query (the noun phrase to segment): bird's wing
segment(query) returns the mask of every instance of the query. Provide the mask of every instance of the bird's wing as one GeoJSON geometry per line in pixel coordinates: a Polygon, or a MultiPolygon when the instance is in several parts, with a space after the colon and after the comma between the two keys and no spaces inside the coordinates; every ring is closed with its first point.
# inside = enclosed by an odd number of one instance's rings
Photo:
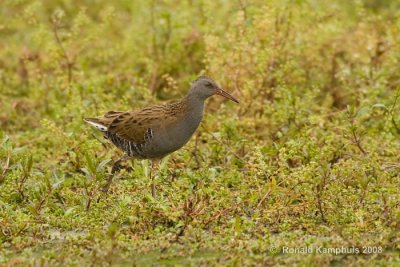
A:
{"type": "Polygon", "coordinates": [[[108,131],[128,141],[130,141],[136,144],[142,144],[153,137],[154,131],[162,127],[162,125],[167,125],[175,121],[179,118],[171,113],[171,105],[155,105],[154,106],[150,106],[138,111],[107,113],[104,117],[104,121],[111,121],[107,125],[108,131]]]}

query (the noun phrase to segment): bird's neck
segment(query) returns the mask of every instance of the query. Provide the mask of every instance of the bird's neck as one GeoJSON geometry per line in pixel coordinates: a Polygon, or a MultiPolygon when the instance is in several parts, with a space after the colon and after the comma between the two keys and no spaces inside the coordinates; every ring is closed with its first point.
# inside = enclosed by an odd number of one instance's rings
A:
{"type": "Polygon", "coordinates": [[[192,125],[190,127],[197,128],[201,120],[203,115],[204,107],[205,100],[199,98],[195,95],[188,94],[182,101],[184,104],[184,108],[186,109],[185,116],[184,120],[188,123],[192,125]]]}
{"type": "Polygon", "coordinates": [[[185,103],[186,108],[189,114],[190,113],[197,113],[201,114],[203,113],[205,100],[198,97],[197,95],[193,94],[188,94],[183,100],[185,103]]]}

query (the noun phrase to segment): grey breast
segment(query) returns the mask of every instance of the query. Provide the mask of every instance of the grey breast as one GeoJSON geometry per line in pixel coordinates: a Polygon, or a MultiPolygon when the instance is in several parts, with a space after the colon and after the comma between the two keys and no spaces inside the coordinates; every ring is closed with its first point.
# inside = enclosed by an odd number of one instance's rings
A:
{"type": "Polygon", "coordinates": [[[160,158],[179,149],[189,141],[191,137],[198,127],[201,121],[203,113],[204,105],[199,105],[197,108],[195,107],[189,110],[181,117],[174,123],[167,126],[160,125],[159,127],[153,130],[154,134],[153,138],[146,144],[146,153],[149,158],[160,158]]]}

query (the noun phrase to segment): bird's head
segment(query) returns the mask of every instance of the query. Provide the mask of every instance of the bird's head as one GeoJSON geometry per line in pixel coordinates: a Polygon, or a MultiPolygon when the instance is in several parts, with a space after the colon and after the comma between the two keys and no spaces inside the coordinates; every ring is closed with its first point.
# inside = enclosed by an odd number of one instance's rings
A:
{"type": "Polygon", "coordinates": [[[190,94],[194,95],[199,98],[204,100],[213,95],[220,95],[233,101],[237,103],[239,103],[239,101],[230,94],[219,87],[215,81],[209,77],[204,75],[202,75],[197,78],[192,84],[191,91],[190,89],[190,94]]]}

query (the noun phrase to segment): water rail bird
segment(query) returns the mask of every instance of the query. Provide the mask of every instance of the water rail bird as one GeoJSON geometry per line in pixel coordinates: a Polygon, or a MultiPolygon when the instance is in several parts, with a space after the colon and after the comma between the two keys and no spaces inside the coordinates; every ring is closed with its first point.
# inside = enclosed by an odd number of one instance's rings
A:
{"type": "MultiPolygon", "coordinates": [[[[202,75],[193,82],[186,96],[176,102],[162,105],[151,105],[140,110],[128,111],[109,111],[103,117],[97,118],[85,118],[84,121],[102,132],[104,137],[125,153],[124,156],[114,163],[106,184],[103,188],[103,192],[106,193],[111,185],[112,179],[121,162],[129,158],[140,159],[150,159],[152,163],[150,171],[151,180],[151,169],[155,167],[161,158],[179,149],[187,143],[198,127],[203,117],[204,107],[205,100],[211,96],[215,95],[219,95],[238,103],[238,100],[230,94],[222,89],[214,80],[207,76],[202,75]]],[[[153,181],[152,186],[152,195],[155,196],[155,187],[153,181]]]]}

